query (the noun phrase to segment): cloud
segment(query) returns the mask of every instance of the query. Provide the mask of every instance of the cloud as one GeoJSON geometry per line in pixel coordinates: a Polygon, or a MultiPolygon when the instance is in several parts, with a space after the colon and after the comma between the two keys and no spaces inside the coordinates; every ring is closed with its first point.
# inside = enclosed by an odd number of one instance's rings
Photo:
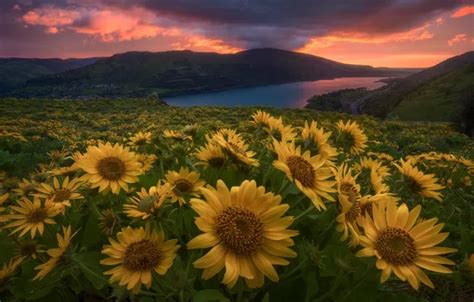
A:
{"type": "Polygon", "coordinates": [[[80,13],[76,11],[58,8],[49,6],[37,9],[29,11],[22,16],[23,22],[30,25],[40,25],[49,27],[71,25],[76,20],[80,17],[80,13]]]}
{"type": "Polygon", "coordinates": [[[453,39],[448,40],[448,44],[449,46],[453,46],[457,43],[461,43],[462,42],[467,41],[467,35],[465,34],[457,34],[457,35],[452,38],[453,39]]]}
{"type": "Polygon", "coordinates": [[[474,5],[472,6],[465,6],[456,10],[451,16],[453,18],[459,18],[470,15],[470,14],[474,14],[474,5]]]}
{"type": "Polygon", "coordinates": [[[393,42],[414,41],[418,41],[430,39],[434,37],[434,34],[429,30],[430,24],[428,24],[403,32],[394,33],[387,35],[371,35],[361,32],[337,32],[324,36],[312,38],[302,47],[297,51],[310,53],[318,49],[332,46],[336,43],[342,42],[346,42],[362,44],[381,44],[393,42]]]}

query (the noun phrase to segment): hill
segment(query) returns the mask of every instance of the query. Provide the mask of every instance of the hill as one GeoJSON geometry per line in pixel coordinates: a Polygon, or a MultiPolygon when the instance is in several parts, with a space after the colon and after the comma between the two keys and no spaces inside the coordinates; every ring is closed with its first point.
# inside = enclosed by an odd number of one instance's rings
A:
{"type": "MultiPolygon", "coordinates": [[[[474,50],[461,55],[450,58],[432,67],[416,73],[375,90],[358,100],[358,111],[364,113],[380,117],[385,117],[401,103],[404,98],[409,96],[412,91],[416,96],[416,90],[420,88],[424,85],[430,85],[429,83],[438,79],[444,76],[450,78],[449,74],[453,72],[461,72],[469,65],[474,63],[474,50]]],[[[474,89],[474,82],[471,81],[470,86],[468,82],[464,87],[465,91],[474,89]]],[[[421,115],[416,119],[424,119],[421,115]]]]}
{"type": "Polygon", "coordinates": [[[97,61],[97,58],[77,59],[47,59],[25,58],[0,58],[0,93],[5,92],[20,86],[25,85],[28,80],[48,75],[54,74],[81,67],[91,64],[97,61]]]}
{"type": "Polygon", "coordinates": [[[412,71],[404,69],[373,68],[369,66],[344,64],[315,56],[283,50],[266,48],[249,50],[233,54],[202,53],[187,51],[171,51],[154,53],[148,52],[129,52],[98,60],[94,64],[60,73],[31,79],[23,86],[11,91],[8,95],[24,97],[40,96],[55,97],[75,97],[90,96],[113,97],[139,97],[154,93],[162,95],[175,95],[214,91],[234,88],[334,78],[352,76],[406,76],[412,71]]]}

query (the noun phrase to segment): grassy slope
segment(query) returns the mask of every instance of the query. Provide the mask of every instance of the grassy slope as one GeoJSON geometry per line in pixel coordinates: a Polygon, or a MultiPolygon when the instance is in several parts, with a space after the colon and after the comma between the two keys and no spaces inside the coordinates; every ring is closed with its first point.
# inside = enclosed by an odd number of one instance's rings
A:
{"type": "Polygon", "coordinates": [[[463,101],[468,93],[474,89],[474,64],[461,70],[456,70],[438,78],[418,88],[404,97],[400,104],[393,110],[389,117],[396,118],[403,120],[451,121],[456,121],[459,117],[463,109],[463,101]]]}

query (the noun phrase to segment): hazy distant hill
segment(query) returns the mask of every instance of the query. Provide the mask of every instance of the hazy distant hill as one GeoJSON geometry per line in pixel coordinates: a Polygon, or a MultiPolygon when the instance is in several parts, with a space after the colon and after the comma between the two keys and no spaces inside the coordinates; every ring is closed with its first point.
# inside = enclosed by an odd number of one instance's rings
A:
{"type": "MultiPolygon", "coordinates": [[[[461,55],[450,58],[432,67],[399,80],[371,92],[360,100],[358,110],[361,112],[381,117],[385,117],[399,105],[406,98],[416,102],[414,99],[418,97],[423,98],[432,93],[427,90],[423,90],[423,85],[439,90],[443,89],[439,86],[445,83],[448,86],[458,85],[458,86],[456,94],[460,97],[474,90],[474,81],[465,81],[470,73],[469,65],[474,64],[474,50],[461,55]],[[464,83],[460,86],[460,81],[464,83]]],[[[420,120],[424,119],[423,112],[434,111],[437,109],[431,107],[436,106],[439,102],[434,101],[430,103],[428,98],[422,103],[428,107],[423,107],[419,110],[411,113],[410,119],[414,119],[415,115],[420,120]]],[[[452,101],[453,105],[458,101],[455,96],[452,101]]],[[[445,96],[449,96],[449,90],[446,90],[445,96]]]]}
{"type": "Polygon", "coordinates": [[[129,52],[98,60],[93,64],[57,74],[31,79],[23,86],[10,92],[10,95],[25,97],[45,96],[64,97],[98,96],[109,97],[116,97],[145,96],[153,92],[157,92],[161,95],[172,95],[204,92],[234,88],[303,81],[353,76],[406,76],[414,71],[402,69],[375,68],[367,66],[345,64],[310,55],[277,49],[255,49],[232,54],[202,53],[187,51],[171,51],[154,53],[148,52],[129,52]]]}
{"type": "Polygon", "coordinates": [[[96,62],[98,58],[76,59],[68,59],[64,60],[60,59],[9,58],[0,58],[0,93],[4,92],[23,85],[29,80],[43,76],[63,72],[68,70],[82,67],[96,62]]]}

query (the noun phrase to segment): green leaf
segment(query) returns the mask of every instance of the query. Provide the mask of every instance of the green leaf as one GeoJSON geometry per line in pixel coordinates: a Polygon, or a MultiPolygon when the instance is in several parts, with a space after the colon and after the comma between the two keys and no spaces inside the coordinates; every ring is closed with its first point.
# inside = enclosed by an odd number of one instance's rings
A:
{"type": "Polygon", "coordinates": [[[223,295],[219,290],[213,289],[205,289],[207,290],[202,290],[197,292],[194,296],[193,298],[193,302],[215,302],[213,301],[222,302],[230,302],[230,300],[223,295]]]}
{"type": "Polygon", "coordinates": [[[100,260],[104,258],[100,253],[95,251],[90,251],[92,252],[87,252],[75,255],[74,254],[72,258],[77,265],[83,273],[87,280],[89,280],[93,286],[97,289],[101,289],[106,285],[108,281],[104,274],[104,270],[101,265],[100,260]]]}

